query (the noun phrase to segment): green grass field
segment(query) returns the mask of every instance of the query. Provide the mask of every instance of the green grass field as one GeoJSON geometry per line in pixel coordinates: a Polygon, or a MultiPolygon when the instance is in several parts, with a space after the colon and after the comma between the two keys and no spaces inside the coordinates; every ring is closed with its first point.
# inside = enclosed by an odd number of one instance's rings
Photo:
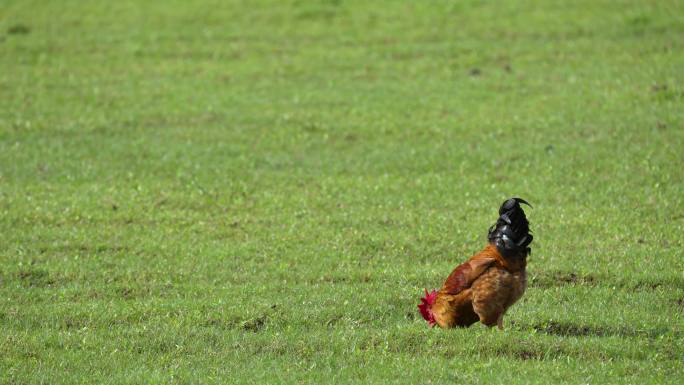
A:
{"type": "Polygon", "coordinates": [[[682,384],[684,380],[684,1],[436,1],[432,2],[294,1],[4,1],[0,5],[0,384],[278,383],[515,384],[682,384]],[[495,221],[499,204],[509,196],[523,196],[535,206],[528,213],[535,236],[527,293],[506,315],[504,332],[477,324],[468,329],[430,329],[415,310],[423,288],[439,287],[452,268],[485,245],[487,228],[495,221]]]}

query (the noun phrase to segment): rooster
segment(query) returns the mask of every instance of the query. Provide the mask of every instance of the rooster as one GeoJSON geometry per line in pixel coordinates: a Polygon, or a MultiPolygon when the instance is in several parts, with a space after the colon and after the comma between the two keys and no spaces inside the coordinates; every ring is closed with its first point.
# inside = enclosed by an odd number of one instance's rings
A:
{"type": "Polygon", "coordinates": [[[503,330],[503,317],[509,307],[515,303],[524,293],[527,283],[525,268],[527,257],[530,253],[529,244],[534,240],[529,230],[529,223],[520,204],[532,205],[520,198],[512,198],[505,201],[499,209],[499,217],[495,225],[490,227],[488,235],[488,245],[481,251],[453,270],[439,291],[426,292],[418,307],[423,318],[432,326],[436,324],[443,328],[460,327],[467,327],[479,321],[490,327],[496,325],[503,330]]]}

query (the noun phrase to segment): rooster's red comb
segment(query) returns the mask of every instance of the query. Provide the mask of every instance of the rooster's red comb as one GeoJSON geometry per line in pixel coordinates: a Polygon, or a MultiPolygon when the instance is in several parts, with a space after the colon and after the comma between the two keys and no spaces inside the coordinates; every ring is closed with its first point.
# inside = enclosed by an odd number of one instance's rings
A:
{"type": "Polygon", "coordinates": [[[425,296],[420,299],[421,303],[417,305],[420,313],[424,319],[428,322],[430,326],[434,326],[436,322],[433,314],[431,308],[437,296],[437,290],[433,290],[429,294],[426,288],[425,291],[425,296]]]}

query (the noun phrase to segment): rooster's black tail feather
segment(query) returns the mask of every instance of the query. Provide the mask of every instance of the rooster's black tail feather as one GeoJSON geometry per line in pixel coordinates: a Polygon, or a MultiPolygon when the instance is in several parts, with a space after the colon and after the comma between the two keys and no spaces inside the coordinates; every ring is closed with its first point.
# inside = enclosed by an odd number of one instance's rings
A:
{"type": "Polygon", "coordinates": [[[530,234],[529,227],[529,223],[523,210],[520,204],[522,203],[532,207],[528,202],[520,198],[510,198],[503,203],[499,210],[499,217],[495,225],[490,228],[488,236],[490,242],[495,245],[501,254],[505,256],[514,256],[524,252],[526,256],[530,251],[529,245],[532,241],[534,237],[530,234]]]}

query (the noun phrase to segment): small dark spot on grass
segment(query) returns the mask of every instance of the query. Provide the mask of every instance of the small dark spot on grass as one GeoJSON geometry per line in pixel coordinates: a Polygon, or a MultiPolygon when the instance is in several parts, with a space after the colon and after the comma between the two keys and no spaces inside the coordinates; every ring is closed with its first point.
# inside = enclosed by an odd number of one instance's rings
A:
{"type": "Polygon", "coordinates": [[[258,317],[244,322],[243,322],[242,326],[243,330],[255,332],[257,332],[261,329],[262,329],[265,324],[267,317],[266,315],[262,315],[258,317]]]}
{"type": "Polygon", "coordinates": [[[681,308],[679,309],[684,311],[684,298],[679,298],[681,299],[676,300],[677,305],[680,307],[681,308]]]}
{"type": "Polygon", "coordinates": [[[385,226],[390,226],[394,224],[394,221],[391,219],[386,217],[379,220],[378,219],[378,224],[385,226]]]}
{"type": "Polygon", "coordinates": [[[355,241],[356,246],[361,250],[361,254],[371,256],[377,255],[381,253],[386,250],[388,245],[384,240],[380,239],[372,239],[368,237],[364,236],[355,241]]]}
{"type": "Polygon", "coordinates": [[[528,350],[521,350],[519,351],[515,351],[513,354],[515,357],[521,360],[531,360],[533,359],[538,360],[543,358],[543,355],[539,352],[528,350]]]}
{"type": "Polygon", "coordinates": [[[627,29],[637,36],[642,36],[648,30],[652,23],[652,19],[647,15],[638,15],[627,19],[625,24],[626,24],[627,29]]]}
{"type": "Polygon", "coordinates": [[[349,280],[346,276],[338,277],[340,276],[336,276],[322,275],[318,280],[318,282],[322,282],[335,284],[340,283],[345,283],[349,280]]]}
{"type": "Polygon", "coordinates": [[[678,101],[684,98],[684,90],[676,86],[671,88],[668,84],[659,83],[655,83],[651,85],[651,92],[655,95],[656,100],[664,102],[673,101],[678,101]]]}
{"type": "Polygon", "coordinates": [[[508,63],[504,65],[503,68],[505,72],[510,74],[511,72],[512,74],[512,66],[508,63]]]}
{"type": "Polygon", "coordinates": [[[254,318],[246,320],[241,324],[241,328],[246,331],[257,332],[261,330],[265,326],[266,322],[270,316],[276,315],[278,304],[273,304],[260,315],[254,318]]]}
{"type": "Polygon", "coordinates": [[[645,26],[649,24],[650,24],[651,20],[647,15],[638,15],[632,17],[628,19],[627,23],[633,26],[645,26]]]}
{"type": "Polygon", "coordinates": [[[307,282],[311,284],[321,283],[334,284],[352,284],[368,283],[374,280],[370,274],[366,274],[364,275],[359,275],[349,276],[345,275],[341,276],[328,275],[324,275],[317,278],[308,279],[307,282]]]}
{"type": "Polygon", "coordinates": [[[337,15],[337,11],[333,8],[312,8],[300,12],[297,14],[297,18],[305,20],[329,20],[327,21],[334,19],[337,15]]]}
{"type": "Polygon", "coordinates": [[[408,320],[413,320],[417,317],[416,316],[415,312],[408,312],[405,314],[405,318],[408,320]]]}
{"type": "Polygon", "coordinates": [[[22,270],[17,273],[18,278],[24,286],[33,287],[43,287],[53,285],[56,281],[50,275],[47,271],[40,269],[29,268],[29,269],[22,270]]]}
{"type": "Polygon", "coordinates": [[[563,352],[560,348],[552,349],[542,349],[526,342],[516,343],[516,344],[494,347],[496,346],[480,346],[478,349],[481,354],[488,356],[518,360],[542,360],[564,355],[568,352],[563,352]]]}
{"type": "Polygon", "coordinates": [[[117,211],[119,207],[117,204],[113,204],[112,203],[111,208],[113,211],[117,211]]]}
{"type": "Polygon", "coordinates": [[[471,68],[469,71],[469,75],[475,77],[482,75],[482,70],[478,68],[471,68]]]}
{"type": "Polygon", "coordinates": [[[380,347],[382,346],[383,342],[379,340],[379,339],[375,337],[371,337],[371,338],[361,342],[359,348],[360,350],[365,351],[371,351],[376,350],[380,347]]]}
{"type": "MultiPolygon", "coordinates": [[[[667,328],[643,329],[636,329],[626,326],[600,326],[580,325],[564,322],[550,321],[532,326],[533,329],[548,334],[567,337],[569,336],[576,337],[604,337],[608,336],[631,337],[636,337],[643,336],[651,338],[657,338],[661,336],[673,332],[667,328]]],[[[675,332],[675,335],[680,335],[680,333],[675,332]]]]}
{"type": "Polygon", "coordinates": [[[558,280],[562,282],[572,283],[576,283],[577,281],[577,274],[573,273],[571,273],[567,275],[562,275],[558,277],[558,280]]]}
{"type": "Polygon", "coordinates": [[[31,359],[36,359],[40,356],[35,352],[33,351],[27,351],[22,354],[22,355],[24,358],[31,359]]]}
{"type": "Polygon", "coordinates": [[[544,148],[547,153],[550,153],[554,151],[555,147],[553,145],[549,144],[550,145],[545,146],[545,148],[544,148]]]}
{"type": "Polygon", "coordinates": [[[117,290],[118,295],[123,298],[126,299],[130,299],[134,297],[134,294],[132,289],[128,287],[124,287],[117,290]]]}
{"type": "Polygon", "coordinates": [[[667,84],[657,84],[657,83],[651,85],[651,91],[656,93],[659,92],[663,92],[668,90],[668,88],[669,88],[667,84]]]}
{"type": "Polygon", "coordinates": [[[648,289],[650,290],[659,288],[664,287],[675,288],[679,288],[684,287],[684,279],[676,277],[671,277],[667,278],[663,277],[645,277],[635,282],[633,281],[620,281],[610,284],[612,286],[621,287],[632,290],[648,289]]]}
{"type": "Polygon", "coordinates": [[[128,248],[123,246],[102,244],[96,244],[96,245],[84,243],[69,243],[63,244],[40,249],[44,252],[57,252],[69,254],[74,253],[81,255],[109,253],[119,253],[128,250],[128,248]]]}
{"type": "MultiPolygon", "coordinates": [[[[236,327],[241,324],[241,320],[236,317],[230,317],[226,318],[213,316],[215,317],[209,317],[202,325],[206,327],[214,327],[224,329],[232,329],[236,327]]],[[[244,328],[244,323],[243,326],[244,328]]]]}
{"type": "Polygon", "coordinates": [[[138,298],[148,297],[152,295],[163,295],[163,291],[160,291],[154,294],[152,289],[144,284],[140,285],[133,284],[131,287],[127,285],[120,287],[115,290],[116,295],[121,298],[127,300],[138,298]]]}
{"type": "Polygon", "coordinates": [[[594,286],[598,280],[594,276],[588,275],[581,276],[575,273],[571,272],[570,273],[557,271],[552,271],[550,272],[541,272],[533,276],[530,281],[530,286],[543,288],[556,287],[566,285],[581,285],[594,286]]]}
{"type": "Polygon", "coordinates": [[[545,323],[532,326],[535,330],[550,334],[562,336],[604,336],[608,333],[602,328],[594,328],[587,326],[576,325],[551,321],[545,323]]]}
{"type": "Polygon", "coordinates": [[[66,317],[68,318],[64,318],[61,322],[61,325],[63,329],[81,329],[87,326],[88,322],[87,319],[76,317],[66,317]]]}
{"type": "Polygon", "coordinates": [[[331,327],[338,323],[342,318],[343,317],[339,315],[335,315],[326,321],[326,326],[331,327]]]}
{"type": "MultiPolygon", "coordinates": [[[[581,278],[576,274],[574,273],[569,273],[571,274],[564,275],[560,275],[557,277],[559,281],[567,283],[572,283],[574,284],[580,282],[581,278]]],[[[590,278],[590,281],[593,281],[593,278],[590,278]]]]}
{"type": "Polygon", "coordinates": [[[302,127],[303,130],[310,133],[315,133],[323,131],[323,127],[319,124],[314,122],[306,122],[302,127]]]}
{"type": "Polygon", "coordinates": [[[27,26],[23,24],[16,24],[8,28],[7,33],[11,35],[25,35],[29,33],[30,33],[30,28],[27,26]]]}
{"type": "Polygon", "coordinates": [[[637,289],[647,288],[648,289],[655,289],[659,288],[664,285],[664,283],[655,281],[641,281],[636,284],[635,287],[637,289]]]}

